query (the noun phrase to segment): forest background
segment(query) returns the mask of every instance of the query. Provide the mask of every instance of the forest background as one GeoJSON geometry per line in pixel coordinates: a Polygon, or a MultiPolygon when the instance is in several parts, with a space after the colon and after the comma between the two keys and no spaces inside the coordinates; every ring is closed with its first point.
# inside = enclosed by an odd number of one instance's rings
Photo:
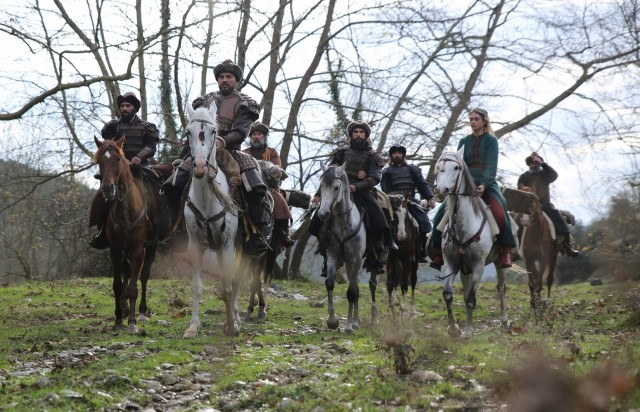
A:
{"type": "MultiPolygon", "coordinates": [[[[271,126],[269,144],[279,149],[289,176],[283,186],[314,193],[320,166],[337,147],[346,143],[345,126],[353,119],[362,119],[373,125],[372,145],[384,155],[393,142],[407,146],[409,161],[420,165],[432,185],[434,161],[468,132],[468,110],[478,106],[488,109],[501,150],[499,178],[503,186],[512,187],[525,167],[524,158],[535,149],[561,173],[551,194],[558,207],[571,211],[579,218],[574,233],[585,258],[560,264],[561,280],[585,279],[591,276],[637,277],[640,209],[638,169],[640,6],[637,1],[419,1],[397,0],[373,1],[301,0],[169,1],[14,1],[0,0],[0,101],[0,275],[10,280],[48,278],[109,273],[104,254],[89,249],[88,206],[94,189],[93,140],[105,122],[116,117],[115,96],[132,90],[142,98],[141,117],[159,125],[162,141],[155,159],[170,163],[187,121],[184,106],[194,98],[218,88],[211,68],[230,57],[245,70],[239,88],[261,103],[261,121],[271,126]]],[[[295,223],[297,243],[282,263],[279,277],[309,276],[304,251],[310,249],[304,223],[295,223]]]]}

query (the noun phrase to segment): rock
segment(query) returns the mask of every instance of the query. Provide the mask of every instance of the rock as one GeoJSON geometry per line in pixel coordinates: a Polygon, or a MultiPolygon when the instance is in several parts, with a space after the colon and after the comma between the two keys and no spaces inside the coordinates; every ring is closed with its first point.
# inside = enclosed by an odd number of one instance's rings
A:
{"type": "Polygon", "coordinates": [[[437,382],[441,382],[443,379],[443,377],[437,373],[433,371],[425,370],[421,370],[419,371],[415,371],[410,374],[410,379],[420,382],[430,382],[428,381],[437,382]]]}
{"type": "Polygon", "coordinates": [[[60,400],[60,396],[53,392],[48,394],[42,399],[47,403],[52,404],[57,404],[60,400]]]}
{"type": "Polygon", "coordinates": [[[41,377],[35,382],[34,382],[33,386],[37,388],[41,389],[50,385],[50,381],[49,379],[45,377],[41,377]]]}
{"type": "Polygon", "coordinates": [[[590,284],[593,286],[599,286],[603,285],[603,281],[599,278],[593,278],[590,280],[590,284]]]}
{"type": "Polygon", "coordinates": [[[65,389],[60,391],[60,395],[65,398],[70,399],[84,399],[84,395],[75,391],[69,389],[65,389]]]}
{"type": "Polygon", "coordinates": [[[140,383],[145,389],[162,390],[163,386],[162,385],[159,381],[154,380],[150,380],[140,379],[139,381],[140,383]]]}

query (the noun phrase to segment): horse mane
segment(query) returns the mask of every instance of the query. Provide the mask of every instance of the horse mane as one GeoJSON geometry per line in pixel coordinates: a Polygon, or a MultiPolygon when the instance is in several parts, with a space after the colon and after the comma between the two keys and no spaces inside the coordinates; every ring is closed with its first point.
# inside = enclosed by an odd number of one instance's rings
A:
{"type": "Polygon", "coordinates": [[[336,165],[330,165],[326,169],[321,176],[321,184],[326,185],[330,185],[333,181],[336,178],[340,178],[344,183],[347,179],[346,178],[346,174],[342,172],[342,176],[337,176],[335,170],[340,166],[336,165]]]}

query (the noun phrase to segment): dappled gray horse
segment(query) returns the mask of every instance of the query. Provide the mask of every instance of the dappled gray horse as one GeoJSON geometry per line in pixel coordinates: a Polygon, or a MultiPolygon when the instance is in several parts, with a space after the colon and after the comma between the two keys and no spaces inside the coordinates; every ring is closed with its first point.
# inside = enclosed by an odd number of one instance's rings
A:
{"type": "MultiPolygon", "coordinates": [[[[339,166],[334,165],[326,167],[321,164],[323,170],[320,185],[321,202],[316,212],[328,231],[326,263],[327,277],[325,282],[328,298],[328,314],[327,325],[331,330],[339,327],[339,321],[335,314],[333,295],[336,269],[345,264],[349,283],[347,292],[348,306],[348,314],[345,332],[351,332],[359,327],[358,301],[359,297],[358,274],[362,266],[366,243],[366,234],[362,215],[351,198],[348,179],[345,171],[345,165],[339,166]]],[[[375,306],[372,306],[372,316],[375,316],[375,306]]]]}
{"type": "MultiPolygon", "coordinates": [[[[442,269],[445,279],[443,297],[447,307],[449,334],[453,336],[461,334],[452,310],[453,294],[453,284],[456,274],[460,271],[464,292],[464,300],[466,308],[466,318],[465,335],[469,336],[473,335],[472,317],[476,304],[476,293],[486,264],[497,261],[498,255],[489,223],[487,207],[480,197],[476,196],[476,185],[463,159],[464,147],[457,152],[446,152],[437,161],[436,193],[447,195],[446,227],[442,237],[444,265],[442,269]]],[[[501,322],[503,327],[509,326],[505,303],[505,269],[500,269],[496,263],[497,277],[497,286],[501,307],[501,322]]]]}
{"type": "Polygon", "coordinates": [[[189,238],[188,252],[194,268],[192,284],[192,316],[189,328],[185,331],[184,338],[196,337],[200,323],[198,311],[203,288],[202,277],[203,256],[207,249],[216,253],[218,266],[210,271],[220,275],[223,284],[222,297],[225,303],[226,317],[224,328],[224,334],[230,336],[240,334],[240,319],[238,314],[237,301],[240,283],[236,276],[235,263],[235,244],[238,227],[238,207],[228,195],[229,189],[227,178],[221,169],[217,166],[215,158],[215,123],[216,107],[213,103],[208,111],[206,108],[193,109],[191,105],[187,105],[190,121],[187,127],[187,134],[193,162],[192,176],[184,213],[185,222],[189,238]]]}

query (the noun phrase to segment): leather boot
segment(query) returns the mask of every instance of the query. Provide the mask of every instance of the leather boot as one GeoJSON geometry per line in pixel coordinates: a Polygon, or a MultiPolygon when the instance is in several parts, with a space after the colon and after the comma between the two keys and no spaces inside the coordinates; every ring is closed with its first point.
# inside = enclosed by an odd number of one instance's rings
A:
{"type": "Polygon", "coordinates": [[[499,268],[504,269],[512,267],[512,265],[510,257],[510,247],[506,245],[500,245],[499,258],[499,268]]]}
{"type": "Polygon", "coordinates": [[[295,241],[289,237],[289,233],[288,220],[284,219],[277,219],[276,223],[279,232],[281,236],[281,242],[284,248],[288,248],[294,245],[295,241]]]}
{"type": "Polygon", "coordinates": [[[418,262],[423,263],[427,263],[428,259],[426,247],[427,240],[426,238],[426,234],[422,234],[421,236],[420,249],[418,253],[418,262]]]}
{"type": "Polygon", "coordinates": [[[564,239],[562,245],[562,253],[567,256],[570,257],[575,257],[580,256],[580,252],[572,248],[570,233],[569,235],[568,233],[564,235],[564,239]]]}
{"type": "Polygon", "coordinates": [[[109,247],[108,241],[106,237],[106,233],[103,227],[100,227],[98,233],[96,233],[89,243],[89,245],[93,248],[101,250],[101,249],[105,249],[109,247]]]}
{"type": "Polygon", "coordinates": [[[442,266],[444,263],[443,259],[442,250],[441,249],[437,249],[436,251],[435,249],[435,253],[434,257],[429,265],[430,267],[435,269],[440,270],[442,266]]]}

